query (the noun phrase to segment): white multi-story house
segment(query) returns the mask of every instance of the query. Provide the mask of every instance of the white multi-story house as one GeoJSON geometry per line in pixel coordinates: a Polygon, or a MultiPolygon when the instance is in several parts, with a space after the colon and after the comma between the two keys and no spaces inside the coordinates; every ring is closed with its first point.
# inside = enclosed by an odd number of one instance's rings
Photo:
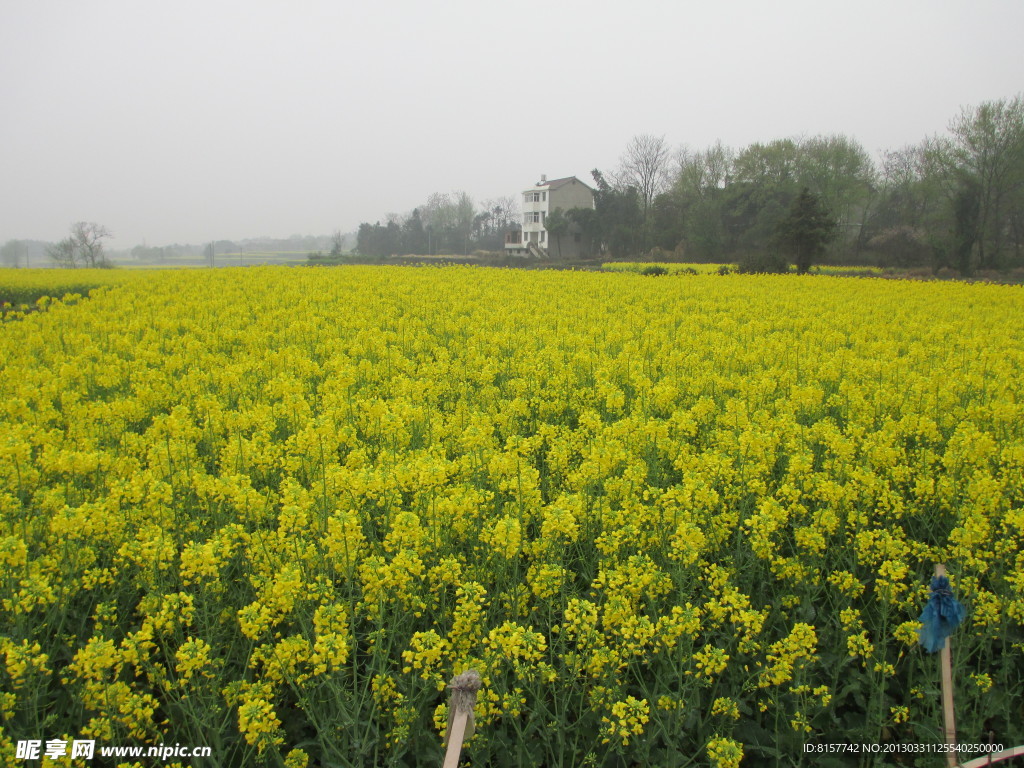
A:
{"type": "Polygon", "coordinates": [[[592,189],[574,176],[549,181],[543,174],[540,181],[533,187],[524,191],[522,200],[523,220],[521,231],[511,232],[506,235],[505,249],[508,254],[544,257],[549,254],[564,259],[579,258],[583,246],[581,233],[575,224],[571,224],[566,234],[559,238],[557,243],[550,237],[545,225],[551,212],[559,208],[564,213],[573,208],[594,208],[594,194],[592,189]]]}

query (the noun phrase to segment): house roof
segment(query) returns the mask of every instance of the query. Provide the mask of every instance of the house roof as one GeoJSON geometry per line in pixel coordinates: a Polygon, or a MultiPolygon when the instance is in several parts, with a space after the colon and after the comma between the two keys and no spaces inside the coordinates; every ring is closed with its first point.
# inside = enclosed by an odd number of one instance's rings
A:
{"type": "Polygon", "coordinates": [[[574,181],[593,191],[589,186],[574,176],[557,179],[549,180],[543,183],[539,183],[535,186],[542,187],[546,187],[550,190],[554,190],[566,185],[574,181]]]}

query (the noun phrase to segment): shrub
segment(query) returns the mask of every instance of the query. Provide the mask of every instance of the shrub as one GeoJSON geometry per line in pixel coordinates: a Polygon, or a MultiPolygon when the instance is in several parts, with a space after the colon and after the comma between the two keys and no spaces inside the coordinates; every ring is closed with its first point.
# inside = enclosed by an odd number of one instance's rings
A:
{"type": "Polygon", "coordinates": [[[879,266],[894,266],[909,267],[927,265],[930,258],[930,253],[925,234],[922,230],[907,226],[901,226],[884,230],[869,240],[867,244],[867,249],[877,254],[879,266]]]}
{"type": "Polygon", "coordinates": [[[737,265],[737,270],[741,273],[785,273],[789,271],[788,259],[777,252],[752,252],[741,255],[737,265]]]}

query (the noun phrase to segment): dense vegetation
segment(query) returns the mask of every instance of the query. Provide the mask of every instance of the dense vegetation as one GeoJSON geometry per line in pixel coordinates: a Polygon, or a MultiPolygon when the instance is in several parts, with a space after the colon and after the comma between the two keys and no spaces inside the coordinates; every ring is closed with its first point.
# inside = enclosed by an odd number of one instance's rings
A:
{"type": "MultiPolygon", "coordinates": [[[[565,216],[578,226],[594,257],[632,258],[643,255],[662,260],[747,263],[757,272],[800,261],[797,248],[785,236],[786,220],[804,188],[827,215],[835,233],[817,258],[838,264],[865,264],[933,270],[954,269],[966,277],[981,271],[1024,269],[1024,100],[1019,96],[964,109],[950,124],[947,133],[925,139],[920,144],[887,151],[877,163],[854,138],[840,135],[776,140],[736,149],[719,144],[700,150],[685,148],[674,151],[658,136],[636,136],[625,149],[618,168],[592,172],[597,211],[565,211],[565,216]]],[[[466,194],[435,197],[434,204],[381,223],[361,225],[357,248],[361,254],[454,253],[500,249],[500,229],[512,227],[515,210],[485,205],[479,211],[466,194]]]]}
{"type": "MultiPolygon", "coordinates": [[[[967,744],[1024,742],[1024,305],[1020,289],[996,285],[707,274],[678,278],[626,273],[348,267],[337,269],[264,268],[117,274],[120,282],[0,325],[0,565],[0,763],[14,766],[17,740],[91,738],[102,744],[206,744],[216,766],[391,766],[439,764],[450,677],[474,666],[485,679],[466,756],[470,765],[635,766],[829,765],[829,757],[802,748],[834,742],[937,745],[942,742],[938,661],[919,646],[917,632],[934,563],[945,562],[969,617],[953,636],[959,734],[967,744]]],[[[940,754],[895,753],[877,763],[935,766],[940,754]]]]}

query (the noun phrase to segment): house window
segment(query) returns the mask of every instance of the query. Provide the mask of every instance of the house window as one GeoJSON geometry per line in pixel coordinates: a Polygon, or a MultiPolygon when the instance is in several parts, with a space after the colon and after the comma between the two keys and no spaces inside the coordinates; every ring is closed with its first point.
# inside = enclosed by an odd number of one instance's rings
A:
{"type": "Polygon", "coordinates": [[[546,211],[541,211],[540,214],[540,221],[543,225],[544,224],[546,220],[546,211]]]}
{"type": "Polygon", "coordinates": [[[541,193],[541,201],[546,201],[546,191],[541,193]]]}
{"type": "Polygon", "coordinates": [[[541,242],[545,242],[546,240],[546,231],[542,230],[540,234],[540,238],[541,242]]]}

